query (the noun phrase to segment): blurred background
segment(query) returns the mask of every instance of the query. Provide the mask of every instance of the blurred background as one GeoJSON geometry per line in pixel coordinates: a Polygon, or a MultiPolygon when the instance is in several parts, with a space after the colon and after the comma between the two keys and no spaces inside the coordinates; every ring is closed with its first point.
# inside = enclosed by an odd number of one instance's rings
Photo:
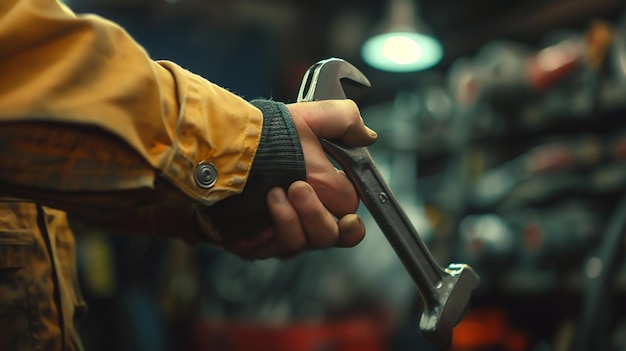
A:
{"type": "MultiPolygon", "coordinates": [[[[372,88],[348,91],[360,106],[366,123],[379,133],[379,142],[369,150],[416,228],[442,267],[451,262],[467,262],[481,275],[482,283],[463,322],[455,330],[451,350],[626,350],[626,267],[624,263],[626,214],[626,122],[626,6],[622,0],[318,0],[67,0],[76,13],[97,13],[124,26],[154,59],[169,59],[248,99],[267,98],[293,103],[305,70],[318,60],[338,56],[354,64],[371,80],[372,88]]],[[[226,350],[230,351],[283,350],[341,351],[356,350],[440,350],[421,338],[418,325],[420,305],[417,289],[366,209],[361,209],[369,234],[359,247],[307,253],[286,261],[270,260],[246,262],[209,246],[191,247],[176,241],[154,241],[107,232],[77,231],[80,280],[90,311],[81,327],[86,350],[226,350]]]]}

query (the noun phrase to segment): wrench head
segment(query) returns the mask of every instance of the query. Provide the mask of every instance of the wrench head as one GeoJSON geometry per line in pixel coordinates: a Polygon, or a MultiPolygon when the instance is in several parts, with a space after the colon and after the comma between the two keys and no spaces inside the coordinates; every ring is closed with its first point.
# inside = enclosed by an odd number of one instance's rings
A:
{"type": "Polygon", "coordinates": [[[476,272],[469,266],[465,264],[451,264],[445,269],[446,275],[437,291],[438,295],[438,301],[432,306],[426,304],[420,320],[420,329],[423,336],[432,342],[443,347],[450,347],[452,340],[453,329],[463,318],[469,308],[471,295],[480,286],[480,280],[476,272]]]}
{"type": "Polygon", "coordinates": [[[342,83],[344,82],[369,87],[370,83],[366,76],[351,64],[344,60],[339,58],[329,58],[318,62],[313,65],[306,71],[301,85],[299,91],[297,101],[312,101],[334,99],[345,99],[346,97],[342,83]]]}

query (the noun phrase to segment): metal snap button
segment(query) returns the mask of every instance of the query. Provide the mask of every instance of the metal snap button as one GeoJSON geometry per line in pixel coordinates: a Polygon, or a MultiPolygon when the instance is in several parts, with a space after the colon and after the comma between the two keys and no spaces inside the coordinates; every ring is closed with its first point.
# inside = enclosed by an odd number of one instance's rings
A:
{"type": "Polygon", "coordinates": [[[205,163],[202,161],[197,165],[195,172],[195,179],[196,183],[199,187],[206,188],[210,188],[215,185],[218,175],[217,169],[213,163],[205,163]]]}

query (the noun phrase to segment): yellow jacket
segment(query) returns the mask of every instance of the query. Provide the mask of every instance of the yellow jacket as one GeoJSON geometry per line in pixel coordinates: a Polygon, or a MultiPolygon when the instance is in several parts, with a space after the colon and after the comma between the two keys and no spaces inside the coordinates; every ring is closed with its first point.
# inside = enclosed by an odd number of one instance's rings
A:
{"type": "Polygon", "coordinates": [[[77,288],[73,238],[64,213],[51,207],[90,216],[131,213],[130,227],[137,226],[150,235],[173,235],[192,241],[200,240],[217,241],[227,240],[196,209],[198,204],[210,206],[227,197],[242,192],[248,179],[261,137],[264,117],[261,110],[224,89],[170,62],[156,62],[117,25],[96,16],[77,16],[56,0],[1,0],[0,9],[0,350],[73,350],[81,348],[74,326],[74,315],[85,308],[77,288]]]}

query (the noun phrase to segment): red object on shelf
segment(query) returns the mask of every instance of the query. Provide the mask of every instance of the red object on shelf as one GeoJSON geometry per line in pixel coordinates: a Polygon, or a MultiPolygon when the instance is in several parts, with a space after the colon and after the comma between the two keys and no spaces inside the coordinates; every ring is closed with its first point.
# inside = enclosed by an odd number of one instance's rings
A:
{"type": "Polygon", "coordinates": [[[528,62],[527,69],[527,73],[532,87],[538,90],[546,89],[562,79],[573,71],[580,63],[582,59],[581,54],[575,43],[570,41],[564,41],[560,43],[543,49],[534,55],[528,62]]]}
{"type": "Polygon", "coordinates": [[[387,351],[389,347],[389,335],[388,330],[383,323],[379,323],[368,318],[356,318],[346,320],[315,323],[305,323],[278,325],[257,324],[249,322],[229,322],[204,320],[197,323],[193,331],[194,351],[387,351]]]}

